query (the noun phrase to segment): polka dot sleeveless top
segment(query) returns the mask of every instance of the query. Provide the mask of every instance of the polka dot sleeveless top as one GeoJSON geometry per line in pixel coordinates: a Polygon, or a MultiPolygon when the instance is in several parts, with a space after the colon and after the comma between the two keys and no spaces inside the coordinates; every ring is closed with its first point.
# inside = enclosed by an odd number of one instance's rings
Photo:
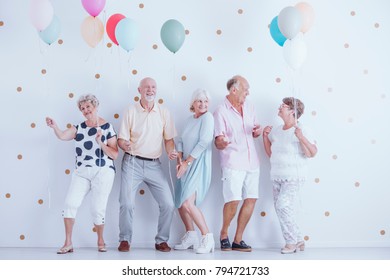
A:
{"type": "MultiPolygon", "coordinates": [[[[107,167],[111,168],[115,171],[114,161],[109,157],[105,154],[96,141],[97,127],[88,127],[84,121],[80,124],[74,126],[77,130],[75,139],[76,159],[76,169],[82,166],[87,167],[91,167],[95,166],[102,167],[107,167]]],[[[116,133],[113,127],[110,123],[106,123],[100,126],[102,133],[101,139],[104,144],[107,144],[107,140],[113,137],[116,137],[116,133]]]]}

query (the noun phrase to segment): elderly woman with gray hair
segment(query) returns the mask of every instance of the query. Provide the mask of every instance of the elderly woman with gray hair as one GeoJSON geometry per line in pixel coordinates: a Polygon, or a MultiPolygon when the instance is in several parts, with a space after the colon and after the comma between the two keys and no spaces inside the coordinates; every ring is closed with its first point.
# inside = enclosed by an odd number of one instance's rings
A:
{"type": "Polygon", "coordinates": [[[212,147],[214,124],[214,120],[212,115],[208,110],[210,96],[208,92],[202,89],[198,89],[193,93],[190,105],[190,111],[194,113],[186,120],[184,129],[177,142],[178,159],[177,172],[178,181],[175,191],[175,206],[179,208],[180,216],[185,226],[186,232],[182,238],[180,244],[175,245],[174,249],[178,250],[195,249],[197,254],[214,252],[214,241],[213,234],[209,232],[204,216],[198,207],[203,201],[208,191],[211,180],[211,169],[212,147]],[[202,235],[200,243],[196,232],[194,228],[194,223],[199,229],[202,235]]]}
{"type": "Polygon", "coordinates": [[[47,125],[53,129],[55,134],[59,139],[64,141],[75,140],[76,164],[72,177],[71,183],[65,201],[65,205],[62,215],[64,217],[65,233],[65,244],[56,252],[59,254],[73,253],[72,234],[73,228],[77,211],[86,195],[91,192],[91,210],[98,239],[97,242],[99,252],[107,252],[103,237],[103,233],[105,221],[105,215],[108,198],[112,188],[115,175],[115,171],[114,160],[118,157],[117,137],[113,126],[104,119],[98,116],[97,112],[99,101],[94,95],[88,94],[80,97],[78,101],[78,107],[86,120],[65,130],[60,130],[55,120],[47,116],[46,121],[47,125]]]}

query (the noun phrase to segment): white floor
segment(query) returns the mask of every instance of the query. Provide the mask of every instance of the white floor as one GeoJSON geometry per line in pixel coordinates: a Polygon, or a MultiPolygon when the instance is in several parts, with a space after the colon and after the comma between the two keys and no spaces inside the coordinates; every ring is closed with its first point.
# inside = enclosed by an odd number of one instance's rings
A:
{"type": "Polygon", "coordinates": [[[305,251],[287,255],[280,254],[280,248],[263,248],[255,249],[251,252],[242,252],[232,251],[224,252],[217,249],[213,253],[200,255],[191,250],[181,251],[172,251],[168,253],[159,252],[152,248],[131,248],[131,252],[120,252],[115,248],[108,248],[108,252],[102,253],[97,252],[97,248],[74,248],[74,252],[69,254],[61,255],[56,254],[57,248],[6,248],[2,247],[0,250],[0,260],[390,260],[390,248],[312,248],[308,247],[305,251]]]}

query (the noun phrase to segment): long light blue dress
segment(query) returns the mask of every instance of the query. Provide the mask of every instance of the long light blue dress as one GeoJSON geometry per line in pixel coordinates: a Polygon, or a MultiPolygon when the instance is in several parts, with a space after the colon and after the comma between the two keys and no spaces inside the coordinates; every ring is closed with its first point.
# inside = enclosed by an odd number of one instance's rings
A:
{"type": "Polygon", "coordinates": [[[177,208],[181,207],[182,203],[192,195],[196,193],[195,205],[200,205],[204,199],[210,185],[211,180],[212,154],[212,144],[213,138],[214,122],[212,114],[207,112],[198,118],[192,116],[187,119],[185,123],[185,127],[181,137],[178,137],[176,146],[177,152],[183,152],[183,159],[186,159],[190,155],[195,159],[189,167],[186,172],[177,182],[175,190],[175,205],[177,208]]]}

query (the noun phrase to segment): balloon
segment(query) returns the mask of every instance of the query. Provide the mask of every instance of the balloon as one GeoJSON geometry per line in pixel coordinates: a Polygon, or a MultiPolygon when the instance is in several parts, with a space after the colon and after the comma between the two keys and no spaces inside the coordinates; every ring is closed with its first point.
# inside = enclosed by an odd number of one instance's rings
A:
{"type": "Polygon", "coordinates": [[[52,21],[48,27],[42,31],[39,32],[39,35],[42,40],[49,45],[51,45],[59,36],[61,29],[61,25],[59,20],[57,16],[54,15],[52,21]]]}
{"type": "Polygon", "coordinates": [[[298,36],[291,40],[286,40],[286,41],[283,46],[283,52],[285,60],[290,67],[294,70],[298,70],[302,65],[306,59],[307,55],[307,48],[306,43],[302,40],[302,36],[298,36]]]}
{"type": "Polygon", "coordinates": [[[105,6],[106,0],[81,0],[82,4],[84,8],[90,15],[94,17],[98,16],[105,6]]]}
{"type": "Polygon", "coordinates": [[[315,17],[314,9],[307,3],[305,2],[301,2],[295,5],[296,10],[297,9],[301,12],[303,19],[303,23],[302,27],[300,31],[304,33],[305,33],[310,29],[313,24],[315,17]]]}
{"type": "Polygon", "coordinates": [[[52,20],[53,19],[54,11],[53,7],[50,1],[46,0],[32,0],[30,6],[30,17],[31,21],[35,28],[39,31],[41,31],[48,27],[52,20]]]}
{"type": "Polygon", "coordinates": [[[133,50],[138,40],[139,34],[138,27],[135,21],[129,18],[123,18],[123,19],[119,21],[115,29],[115,36],[120,46],[124,49],[129,52],[129,51],[133,50]]]}
{"type": "Polygon", "coordinates": [[[174,53],[176,53],[181,47],[184,42],[185,38],[185,32],[184,27],[179,21],[172,19],[170,19],[164,23],[161,29],[160,35],[163,42],[166,48],[170,51],[174,53]]]}
{"type": "Polygon", "coordinates": [[[88,16],[84,19],[84,20],[81,26],[81,33],[83,38],[87,44],[93,48],[102,40],[104,32],[104,26],[100,19],[96,17],[88,16]]]}
{"type": "Polygon", "coordinates": [[[125,18],[125,16],[121,14],[115,14],[111,16],[110,17],[106,24],[106,30],[107,34],[114,44],[115,43],[117,46],[118,44],[115,34],[115,30],[118,23],[121,19],[125,18]]]}
{"type": "Polygon", "coordinates": [[[282,10],[279,14],[278,19],[278,26],[281,32],[286,38],[291,39],[295,37],[299,32],[301,29],[303,22],[303,18],[299,10],[293,7],[290,6],[283,9],[282,10]]]}
{"type": "Polygon", "coordinates": [[[271,36],[275,42],[281,46],[283,46],[284,42],[286,41],[286,37],[280,32],[278,25],[278,16],[275,16],[271,22],[270,27],[270,32],[271,36]]]}

